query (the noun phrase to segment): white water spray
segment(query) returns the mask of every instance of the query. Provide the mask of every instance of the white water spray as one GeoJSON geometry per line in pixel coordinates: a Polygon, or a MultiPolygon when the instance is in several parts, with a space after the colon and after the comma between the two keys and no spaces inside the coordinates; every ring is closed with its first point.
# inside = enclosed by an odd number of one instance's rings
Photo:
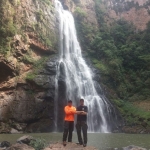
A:
{"type": "Polygon", "coordinates": [[[58,109],[57,105],[58,101],[58,91],[59,85],[58,83],[63,74],[66,86],[65,92],[66,98],[66,100],[72,100],[74,105],[78,104],[80,98],[84,98],[85,102],[85,104],[88,108],[88,131],[91,132],[109,132],[109,130],[105,116],[108,115],[108,109],[107,105],[108,105],[107,101],[98,94],[94,86],[94,83],[92,79],[92,73],[90,69],[83,58],[81,53],[81,49],[79,43],[77,39],[76,31],[74,21],[72,14],[68,11],[63,9],[62,5],[61,4],[58,0],[55,0],[56,14],[57,19],[59,23],[60,44],[59,59],[58,65],[57,68],[57,73],[55,81],[56,82],[55,87],[56,85],[55,100],[55,124],[57,128],[58,118],[58,109]]]}

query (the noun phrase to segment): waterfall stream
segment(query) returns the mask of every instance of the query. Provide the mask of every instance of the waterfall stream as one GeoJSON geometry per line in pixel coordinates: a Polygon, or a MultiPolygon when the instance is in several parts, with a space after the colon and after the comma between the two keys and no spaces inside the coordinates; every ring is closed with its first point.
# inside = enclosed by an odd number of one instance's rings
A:
{"type": "Polygon", "coordinates": [[[77,39],[76,29],[75,28],[74,19],[72,15],[69,11],[63,9],[63,7],[61,3],[57,0],[55,0],[56,16],[57,20],[59,24],[59,34],[60,38],[59,51],[59,58],[57,66],[57,74],[55,80],[55,89],[56,87],[55,94],[55,126],[58,127],[58,124],[63,121],[63,120],[59,118],[61,114],[58,113],[60,108],[59,104],[57,104],[61,101],[65,106],[67,100],[71,100],[73,101],[73,105],[76,106],[79,104],[79,99],[82,98],[85,100],[85,104],[88,108],[88,121],[87,119],[88,127],[88,131],[91,132],[109,132],[109,126],[106,118],[109,118],[109,106],[108,102],[104,97],[97,93],[94,82],[92,78],[93,74],[91,70],[86,63],[82,56],[81,49],[80,45],[77,39]]]}

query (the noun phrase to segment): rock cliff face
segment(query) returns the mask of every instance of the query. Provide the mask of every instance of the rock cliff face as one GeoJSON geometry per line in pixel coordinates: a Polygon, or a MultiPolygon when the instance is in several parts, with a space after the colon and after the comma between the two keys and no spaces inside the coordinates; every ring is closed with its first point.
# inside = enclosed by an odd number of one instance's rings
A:
{"type": "MultiPolygon", "coordinates": [[[[26,0],[28,1],[20,0],[0,0],[0,15],[1,19],[0,24],[0,66],[1,70],[0,81],[0,133],[10,133],[12,130],[18,132],[22,131],[33,132],[42,132],[51,131],[54,117],[54,97],[55,85],[54,80],[56,72],[57,49],[58,45],[57,40],[59,39],[58,30],[56,26],[56,22],[54,8],[54,0],[26,0]]],[[[105,20],[109,25],[115,22],[114,21],[122,18],[134,24],[138,30],[143,30],[146,28],[146,24],[150,21],[150,5],[149,0],[102,0],[100,6],[104,12],[105,20]]],[[[87,43],[91,41],[98,29],[99,25],[96,17],[95,6],[95,0],[60,0],[62,3],[65,9],[69,9],[75,16],[78,27],[78,36],[82,35],[81,43],[87,43]],[[84,30],[80,30],[81,24],[84,30]]],[[[86,51],[86,48],[82,49],[86,51]]]]}
{"type": "Polygon", "coordinates": [[[150,2],[147,0],[113,0],[105,0],[107,1],[103,1],[106,10],[105,11],[105,16],[106,14],[105,20],[109,24],[117,20],[122,19],[123,19],[131,23],[135,26],[137,30],[142,30],[146,29],[146,25],[150,20],[150,2]]]}
{"type": "Polygon", "coordinates": [[[84,22],[85,22],[91,25],[94,25],[96,29],[98,26],[98,25],[96,17],[95,8],[95,4],[93,0],[83,0],[85,1],[81,0],[60,0],[62,3],[64,7],[65,8],[74,13],[78,11],[82,12],[80,13],[84,12],[85,13],[84,22]]]}
{"type": "MultiPolygon", "coordinates": [[[[7,0],[2,0],[0,3],[1,10],[0,13],[2,20],[0,23],[1,26],[0,31],[1,35],[0,38],[3,42],[7,38],[6,42],[0,44],[3,48],[0,49],[0,65],[2,72],[0,78],[0,132],[5,133],[25,131],[30,132],[42,132],[51,131],[54,117],[54,104],[55,78],[56,71],[57,49],[57,45],[58,33],[56,23],[54,5],[54,0],[42,0],[44,1],[36,0],[30,0],[26,1],[22,0],[15,0],[11,1],[7,0]],[[3,28],[7,29],[4,32],[3,28]]],[[[65,1],[62,0],[62,4],[64,5],[64,8],[68,9],[74,13],[76,17],[80,17],[80,15],[84,12],[84,22],[90,26],[94,26],[97,31],[98,25],[95,10],[95,5],[94,1],[90,0],[81,1],[76,0],[72,1],[67,0],[65,1]]]]}
{"type": "Polygon", "coordinates": [[[57,28],[55,27],[55,23],[54,6],[53,1],[46,1],[30,0],[26,1],[22,0],[15,0],[11,1],[7,0],[2,0],[0,3],[1,12],[0,10],[1,21],[0,24],[0,37],[1,41],[5,41],[0,43],[0,66],[1,70],[0,83],[0,133],[10,133],[14,128],[16,132],[20,131],[25,130],[29,132],[50,131],[50,126],[52,125],[53,115],[54,88],[55,64],[54,59],[56,60],[55,56],[54,56],[57,52],[57,41],[58,37],[57,28]]]}
{"type": "MultiPolygon", "coordinates": [[[[127,21],[131,22],[138,30],[142,30],[146,29],[146,25],[150,20],[150,4],[149,0],[107,0],[103,0],[99,3],[101,8],[103,12],[104,10],[105,20],[108,24],[112,23],[117,20],[121,19],[125,19],[127,21]]],[[[95,27],[95,30],[98,26],[97,19],[95,11],[95,0],[83,0],[85,1],[77,0],[61,0],[61,1],[65,8],[75,13],[77,12],[82,11],[85,12],[84,22],[95,27]],[[81,7],[81,11],[80,11],[80,9],[81,7]]]]}

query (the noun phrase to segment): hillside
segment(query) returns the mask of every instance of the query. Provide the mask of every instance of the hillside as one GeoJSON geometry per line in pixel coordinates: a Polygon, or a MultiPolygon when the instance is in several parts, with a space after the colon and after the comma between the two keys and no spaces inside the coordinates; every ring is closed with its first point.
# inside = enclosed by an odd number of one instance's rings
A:
{"type": "MultiPolygon", "coordinates": [[[[96,79],[100,84],[106,96],[120,112],[125,121],[122,130],[125,132],[146,133],[150,133],[150,114],[149,110],[150,100],[150,42],[150,2],[146,0],[61,0],[64,8],[70,10],[74,15],[78,36],[84,57],[87,62],[98,74],[96,79]],[[133,131],[132,126],[137,126],[136,130],[133,131]]],[[[1,19],[0,24],[0,65],[1,69],[0,84],[0,133],[7,133],[16,132],[24,131],[27,132],[47,132],[53,130],[54,114],[54,101],[55,87],[56,63],[58,56],[58,21],[55,16],[54,0],[30,0],[26,1],[22,0],[0,0],[0,15],[1,19]]]]}

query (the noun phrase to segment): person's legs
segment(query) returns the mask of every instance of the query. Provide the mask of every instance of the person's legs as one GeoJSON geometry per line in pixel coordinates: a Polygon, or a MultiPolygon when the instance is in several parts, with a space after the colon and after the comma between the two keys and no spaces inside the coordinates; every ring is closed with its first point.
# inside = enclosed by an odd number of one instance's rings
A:
{"type": "Polygon", "coordinates": [[[83,144],[81,133],[81,122],[77,122],[76,127],[77,132],[78,140],[80,144],[83,144]]]}
{"type": "Polygon", "coordinates": [[[68,142],[72,142],[72,134],[74,127],[74,121],[69,121],[69,131],[68,142]]]}
{"type": "Polygon", "coordinates": [[[84,142],[84,146],[86,146],[87,142],[87,131],[88,127],[86,122],[82,122],[82,129],[84,142]]]}
{"type": "Polygon", "coordinates": [[[64,122],[64,127],[63,138],[64,146],[68,135],[69,126],[69,122],[67,121],[64,122]]]}

